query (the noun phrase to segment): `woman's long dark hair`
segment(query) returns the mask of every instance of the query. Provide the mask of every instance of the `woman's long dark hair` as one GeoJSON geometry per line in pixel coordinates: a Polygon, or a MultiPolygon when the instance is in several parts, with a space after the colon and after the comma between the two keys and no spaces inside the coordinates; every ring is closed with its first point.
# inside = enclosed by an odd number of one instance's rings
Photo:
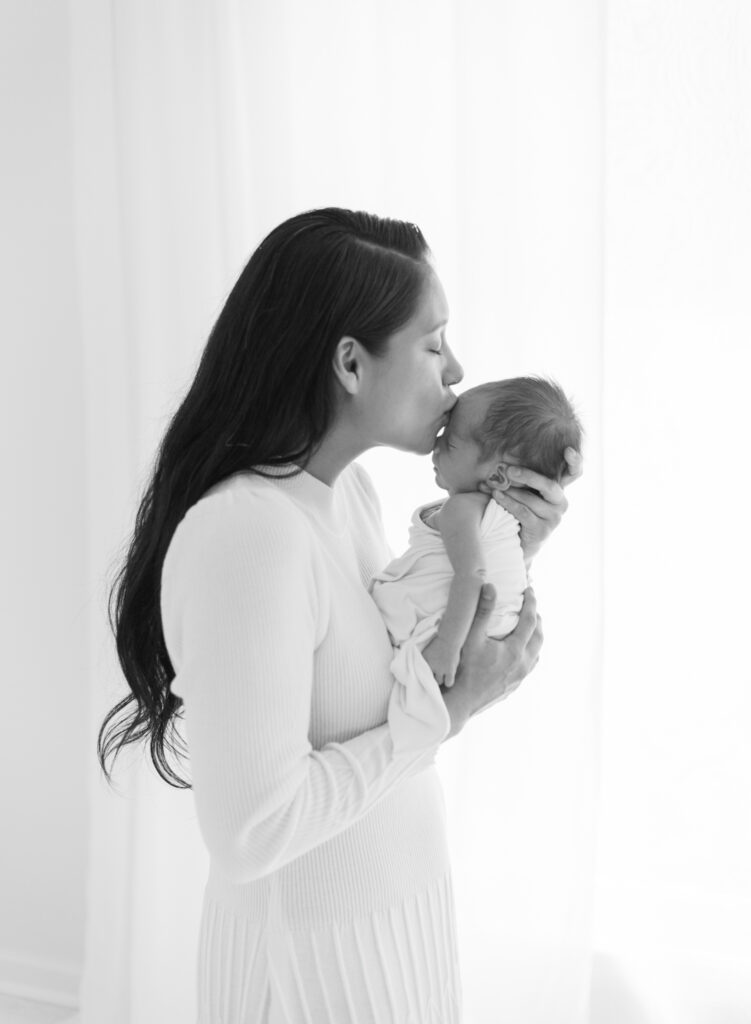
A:
{"type": "Polygon", "coordinates": [[[132,540],[110,591],[108,610],[121,668],[132,692],[108,712],[98,735],[97,754],[106,779],[112,783],[106,762],[126,745],[150,736],[150,755],[160,777],[176,788],[192,788],[167,763],[165,747],[177,755],[173,739],[184,749],[173,720],[184,702],[169,690],[175,675],[165,644],[160,611],[161,571],[174,530],[190,507],[211,487],[238,471],[251,471],[255,466],[294,463],[303,468],[331,424],[337,403],[332,362],[337,343],[345,334],[356,338],[376,357],[384,352],[388,336],[405,324],[414,313],[428,272],[430,252],[420,230],[413,224],[333,207],[298,214],[275,228],[256,249],[233,287],[210,335],[190,389],[169,424],[157,452],[152,473],[138,508],[132,540]],[[118,726],[109,723],[126,710],[118,726]]]}

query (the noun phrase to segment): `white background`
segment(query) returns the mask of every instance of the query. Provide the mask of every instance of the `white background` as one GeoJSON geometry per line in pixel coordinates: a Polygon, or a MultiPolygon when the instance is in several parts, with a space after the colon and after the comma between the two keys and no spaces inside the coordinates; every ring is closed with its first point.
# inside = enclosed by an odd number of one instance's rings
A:
{"type": "MultiPolygon", "coordinates": [[[[104,623],[105,579],[127,534],[155,446],[190,377],[211,324],[246,257],[267,230],[300,209],[333,203],[416,220],[429,238],[451,307],[450,339],[466,370],[464,386],[522,372],[553,373],[574,398],[587,430],[585,477],[570,491],[571,509],[532,573],[547,633],[542,663],[521,690],[439,752],[450,817],[468,1023],[740,1024],[751,1019],[749,760],[747,387],[751,317],[751,10],[739,0],[548,0],[544,2],[277,3],[6,0],[0,6],[2,374],[2,693],[0,736],[0,989],[81,1007],[85,1022],[189,1021],[193,933],[205,867],[188,794],[174,794],[135,761],[114,797],[98,778],[93,746],[104,712],[123,694],[104,623]]],[[[411,510],[434,493],[427,459],[378,451],[362,458],[377,483],[393,548],[402,547],[411,510]]]]}

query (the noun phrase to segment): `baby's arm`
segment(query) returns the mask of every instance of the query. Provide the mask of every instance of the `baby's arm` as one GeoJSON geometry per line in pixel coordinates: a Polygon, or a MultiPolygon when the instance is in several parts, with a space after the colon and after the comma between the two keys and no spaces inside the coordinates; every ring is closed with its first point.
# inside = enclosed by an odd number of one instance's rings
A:
{"type": "Polygon", "coordinates": [[[458,665],[461,650],[474,617],[485,574],[485,565],[480,536],[480,525],[489,497],[479,492],[457,493],[446,501],[438,518],[439,529],[454,572],[446,609],[441,619],[437,635],[425,649],[423,655],[433,671],[439,685],[452,686],[458,665]]]}

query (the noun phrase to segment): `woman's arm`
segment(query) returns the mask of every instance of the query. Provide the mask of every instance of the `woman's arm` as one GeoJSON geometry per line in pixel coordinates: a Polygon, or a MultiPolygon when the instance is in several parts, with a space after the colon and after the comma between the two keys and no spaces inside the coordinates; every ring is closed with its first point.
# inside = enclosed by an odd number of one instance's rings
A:
{"type": "Polygon", "coordinates": [[[285,498],[254,495],[240,501],[236,494],[213,496],[209,505],[191,510],[178,528],[166,560],[162,580],[162,614],[166,643],[177,674],[173,688],[183,699],[194,796],[202,834],[213,859],[230,879],[239,885],[264,876],[348,828],[405,779],[427,768],[450,728],[450,718],[442,702],[412,749],[395,753],[390,724],[383,724],[342,743],[332,742],[315,751],[309,740],[314,652],[326,631],[328,611],[313,539],[302,516],[285,498]]]}

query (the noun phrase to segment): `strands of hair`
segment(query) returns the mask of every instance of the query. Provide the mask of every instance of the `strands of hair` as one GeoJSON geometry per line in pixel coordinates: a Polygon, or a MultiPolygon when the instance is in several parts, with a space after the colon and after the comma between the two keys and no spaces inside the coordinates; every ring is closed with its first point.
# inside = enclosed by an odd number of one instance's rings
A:
{"type": "Polygon", "coordinates": [[[502,452],[517,458],[522,465],[559,482],[568,467],[563,452],[568,446],[580,451],[583,429],[572,405],[558,383],[551,379],[539,376],[524,376],[480,385],[475,390],[491,397],[483,422],[476,431],[476,439],[480,446],[483,459],[489,459],[502,452]]]}
{"type": "Polygon", "coordinates": [[[108,610],[121,667],[131,692],[108,713],[98,735],[97,753],[105,778],[113,784],[107,764],[126,745],[149,737],[151,758],[159,775],[174,788],[192,788],[169,764],[165,751],[178,755],[177,746],[186,749],[174,727],[183,702],[169,690],[175,675],[164,640],[160,609],[161,570],[171,538],[184,515],[211,487],[238,471],[258,472],[257,466],[294,463],[302,469],[331,423],[337,406],[331,363],[335,346],[343,335],[354,335],[374,356],[383,353],[388,337],[412,318],[430,268],[430,250],[416,225],[335,207],[300,213],[272,230],[253,253],[229,295],[209,337],[192,384],[166,429],[138,510],[129,549],[111,587],[108,610]]]}

